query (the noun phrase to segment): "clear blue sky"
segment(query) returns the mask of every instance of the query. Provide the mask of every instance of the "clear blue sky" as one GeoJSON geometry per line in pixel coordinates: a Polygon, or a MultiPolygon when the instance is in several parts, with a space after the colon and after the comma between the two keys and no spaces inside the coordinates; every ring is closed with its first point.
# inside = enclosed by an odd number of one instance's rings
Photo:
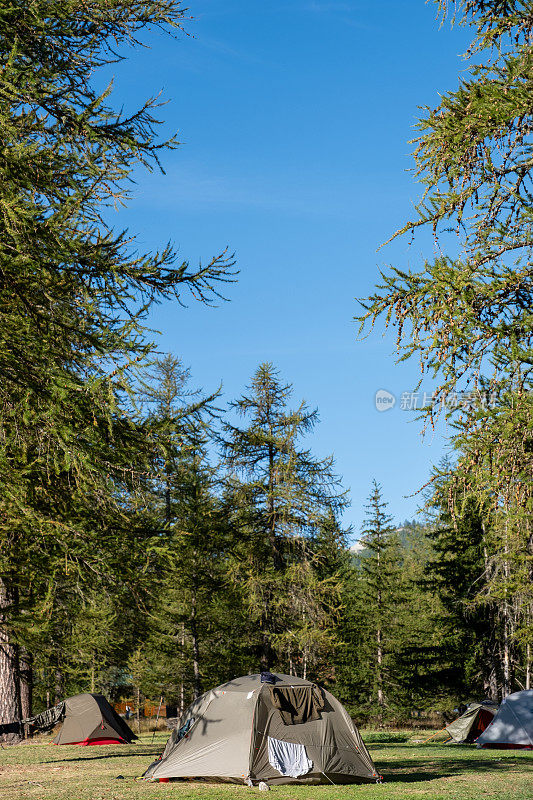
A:
{"type": "Polygon", "coordinates": [[[139,173],[130,206],[118,214],[116,223],[138,234],[140,248],[154,248],[172,238],[184,258],[204,261],[227,246],[236,253],[240,280],[227,290],[231,301],[213,310],[193,304],[185,310],[167,303],[155,309],[149,322],[160,331],[160,348],[178,355],[191,367],[195,383],[211,390],[222,381],[226,401],[240,395],[260,361],[271,360],[294,386],[295,397],[319,408],[321,423],[310,443],[318,456],[333,453],[353,502],[344,519],[358,531],[363,517],[362,508],[374,477],[381,483],[395,520],[413,516],[420,499],[411,496],[426,480],[445,450],[445,429],[423,441],[413,415],[396,407],[382,414],[375,410],[374,393],[383,388],[398,395],[413,388],[418,378],[417,364],[395,366],[392,336],[356,340],[357,298],[371,293],[380,268],[389,263],[416,266],[422,252],[431,255],[431,244],[426,238],[409,249],[405,240],[376,252],[379,245],[408,218],[421,191],[411,171],[410,145],[418,106],[438,104],[438,93],[453,88],[464,65],[459,56],[469,42],[468,31],[437,25],[434,5],[423,0],[312,1],[190,0],[189,36],[177,40],[153,34],[147,41],[152,46],[109,70],[115,77],[115,101],[132,110],[143,98],[161,90],[168,103],[161,111],[163,134],[178,130],[182,147],[164,156],[165,175],[139,173]]]}

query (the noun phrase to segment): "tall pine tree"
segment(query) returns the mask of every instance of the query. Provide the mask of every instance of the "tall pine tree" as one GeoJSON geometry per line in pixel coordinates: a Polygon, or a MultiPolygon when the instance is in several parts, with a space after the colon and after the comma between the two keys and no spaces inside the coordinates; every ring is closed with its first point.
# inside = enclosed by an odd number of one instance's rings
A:
{"type": "Polygon", "coordinates": [[[211,426],[216,394],[207,397],[189,387],[190,373],[174,355],[155,360],[142,380],[139,396],[159,447],[160,455],[147,500],[154,526],[159,532],[157,543],[159,570],[153,577],[150,627],[143,650],[135,655],[136,670],[143,692],[159,694],[163,691],[167,698],[181,706],[200,695],[206,686],[222,682],[225,671],[238,662],[239,648],[230,646],[231,638],[238,639],[239,612],[228,576],[228,560],[232,539],[219,490],[220,481],[217,469],[210,461],[213,435],[211,426]]]}
{"type": "MultiPolygon", "coordinates": [[[[533,307],[532,124],[530,76],[533,57],[531,4],[517,0],[466,0],[458,5],[462,24],[473,28],[474,38],[465,56],[469,65],[456,90],[443,94],[436,108],[426,108],[418,126],[415,154],[417,173],[426,190],[415,217],[396,233],[414,235],[421,226],[433,232],[437,254],[414,271],[396,267],[384,273],[374,295],[364,300],[360,323],[373,325],[380,316],[396,329],[399,358],[419,356],[422,374],[438,378],[433,403],[424,410],[431,425],[440,409],[446,405],[456,429],[454,440],[459,456],[456,468],[450,473],[449,510],[453,517],[461,508],[453,506],[457,498],[474,497],[478,507],[490,510],[489,584],[487,590],[499,609],[505,640],[502,668],[507,692],[512,684],[510,649],[518,641],[525,654],[524,675],[530,675],[531,623],[533,604],[533,438],[533,307]]],[[[445,14],[449,3],[440,0],[439,9],[445,14]]]]}
{"type": "Polygon", "coordinates": [[[234,572],[236,580],[242,588],[251,619],[259,631],[258,656],[262,669],[285,663],[294,670],[306,671],[311,650],[319,649],[327,639],[328,616],[325,612],[329,590],[327,582],[321,581],[313,564],[311,541],[329,510],[339,511],[346,505],[346,498],[333,471],[332,457],[319,460],[300,444],[301,438],[312,431],[317,422],[317,412],[303,403],[293,410],[288,406],[293,388],[281,382],[272,363],[262,363],[254,374],[249,393],[231,404],[231,409],[248,422],[244,427],[225,421],[223,429],[223,452],[228,473],[227,492],[234,506],[232,521],[242,540],[236,552],[234,572]]]}
{"type": "Polygon", "coordinates": [[[217,285],[230,278],[225,255],[194,271],[178,261],[171,245],[154,254],[137,253],[131,235],[113,231],[102,217],[105,206],[125,201],[127,179],[136,165],[157,166],[160,149],[176,145],[157,139],[154,99],[127,116],[109,105],[110,89],[99,95],[93,85],[94,73],[120,56],[120,47],[137,43],[146,28],[180,28],[185,13],[177,0],[103,3],[99,0],[13,0],[0,11],[0,58],[2,65],[0,124],[3,145],[0,157],[0,365],[3,377],[0,393],[0,476],[3,487],[0,514],[0,722],[16,719],[27,702],[20,663],[32,660],[24,639],[28,618],[54,614],[60,575],[65,577],[77,600],[98,581],[112,586],[120,575],[136,574],[146,531],[132,519],[133,498],[151,467],[152,447],[149,434],[128,412],[127,391],[132,364],[142,359],[150,349],[143,335],[142,320],[154,299],[179,298],[187,286],[204,302],[218,295],[217,285]]]}
{"type": "Polygon", "coordinates": [[[381,724],[391,703],[392,687],[394,683],[391,667],[397,638],[402,590],[400,581],[401,569],[398,535],[387,512],[387,504],[383,499],[380,485],[374,479],[366,510],[367,514],[362,530],[361,542],[364,546],[356,595],[357,599],[361,634],[361,650],[358,657],[364,678],[361,688],[366,687],[366,708],[381,724]]]}

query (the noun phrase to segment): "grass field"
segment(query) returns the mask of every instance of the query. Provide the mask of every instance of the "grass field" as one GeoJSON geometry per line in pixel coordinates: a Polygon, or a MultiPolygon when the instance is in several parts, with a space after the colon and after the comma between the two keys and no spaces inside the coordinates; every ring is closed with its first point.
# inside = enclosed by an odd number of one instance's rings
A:
{"type": "Polygon", "coordinates": [[[23,798],[35,798],[39,800],[185,800],[238,800],[255,795],[273,800],[342,800],[349,798],[356,800],[406,800],[410,798],[426,798],[430,800],[478,800],[482,798],[501,798],[505,800],[531,800],[533,796],[533,751],[483,751],[470,746],[428,744],[422,745],[409,741],[374,741],[380,737],[367,735],[368,747],[379,771],[384,775],[384,783],[379,785],[333,786],[274,786],[268,795],[239,785],[202,783],[189,781],[165,784],[141,782],[135,780],[159,754],[167,737],[165,733],[158,732],[153,745],[150,734],[143,734],[137,743],[125,746],[78,747],[74,746],[53,746],[47,742],[7,747],[0,750],[0,800],[19,800],[23,798]]]}

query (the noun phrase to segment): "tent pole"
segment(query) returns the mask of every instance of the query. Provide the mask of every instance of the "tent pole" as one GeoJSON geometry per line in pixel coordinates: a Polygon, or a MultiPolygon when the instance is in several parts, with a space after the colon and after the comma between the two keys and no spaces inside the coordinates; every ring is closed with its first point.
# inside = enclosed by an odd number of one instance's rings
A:
{"type": "Polygon", "coordinates": [[[438,731],[430,736],[425,740],[422,742],[421,743],[422,745],[429,741],[429,740],[442,733],[446,730],[446,727],[438,731]]]}
{"type": "Polygon", "coordinates": [[[158,721],[162,704],[163,700],[163,695],[161,695],[160,700],[160,701],[157,713],[155,726],[152,738],[151,743],[152,745],[154,740],[157,727],[158,721]]]}

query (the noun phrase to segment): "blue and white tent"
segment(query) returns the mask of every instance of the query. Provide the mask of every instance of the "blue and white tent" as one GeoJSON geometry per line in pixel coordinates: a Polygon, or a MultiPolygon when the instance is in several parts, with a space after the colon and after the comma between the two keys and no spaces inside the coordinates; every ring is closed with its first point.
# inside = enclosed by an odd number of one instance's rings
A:
{"type": "Polygon", "coordinates": [[[496,748],[510,748],[533,749],[533,690],[524,690],[510,695],[505,698],[492,722],[478,738],[476,742],[479,747],[496,748]]]}

